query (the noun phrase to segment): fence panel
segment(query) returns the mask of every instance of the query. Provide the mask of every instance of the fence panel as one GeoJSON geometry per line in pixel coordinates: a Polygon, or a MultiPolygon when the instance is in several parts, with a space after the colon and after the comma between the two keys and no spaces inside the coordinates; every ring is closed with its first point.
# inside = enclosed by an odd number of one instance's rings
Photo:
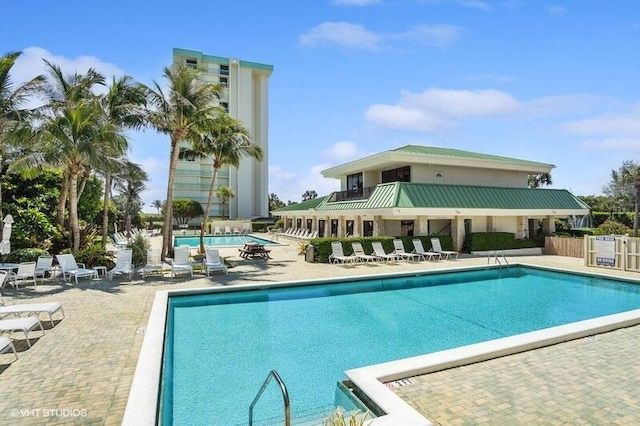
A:
{"type": "Polygon", "coordinates": [[[555,255],[571,257],[584,258],[584,240],[580,238],[545,237],[545,254],[550,255],[555,255]]]}

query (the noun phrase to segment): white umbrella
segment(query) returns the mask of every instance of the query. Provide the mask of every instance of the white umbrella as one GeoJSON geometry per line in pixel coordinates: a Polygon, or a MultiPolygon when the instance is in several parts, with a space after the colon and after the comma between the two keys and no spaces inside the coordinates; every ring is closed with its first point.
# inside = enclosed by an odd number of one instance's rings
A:
{"type": "Polygon", "coordinates": [[[12,229],[12,225],[14,221],[11,215],[9,213],[3,220],[4,224],[2,237],[2,241],[0,243],[0,254],[2,255],[9,254],[11,249],[10,246],[10,240],[12,229]]]}

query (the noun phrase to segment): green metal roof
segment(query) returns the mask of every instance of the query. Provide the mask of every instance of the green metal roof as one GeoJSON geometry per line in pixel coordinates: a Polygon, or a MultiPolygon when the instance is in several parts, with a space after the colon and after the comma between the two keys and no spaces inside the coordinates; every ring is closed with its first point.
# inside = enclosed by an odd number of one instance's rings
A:
{"type": "Polygon", "coordinates": [[[464,159],[469,159],[491,161],[505,163],[533,165],[539,165],[552,166],[549,164],[513,158],[461,150],[446,148],[415,145],[407,145],[396,149],[390,150],[392,152],[406,153],[413,154],[433,156],[448,157],[464,159]]]}
{"type": "Polygon", "coordinates": [[[294,204],[288,205],[278,209],[272,211],[274,212],[278,212],[293,211],[314,209],[326,199],[327,199],[327,196],[323,196],[321,197],[317,197],[313,199],[294,204]]]}
{"type": "Polygon", "coordinates": [[[324,210],[347,210],[401,208],[448,208],[471,209],[528,210],[589,210],[588,206],[564,189],[542,189],[455,185],[395,182],[378,185],[369,198],[365,200],[361,200],[337,202],[326,202],[330,197],[321,197],[322,201],[313,206],[309,203],[320,199],[316,199],[286,207],[275,211],[293,211],[315,209],[319,211],[324,210]]]}

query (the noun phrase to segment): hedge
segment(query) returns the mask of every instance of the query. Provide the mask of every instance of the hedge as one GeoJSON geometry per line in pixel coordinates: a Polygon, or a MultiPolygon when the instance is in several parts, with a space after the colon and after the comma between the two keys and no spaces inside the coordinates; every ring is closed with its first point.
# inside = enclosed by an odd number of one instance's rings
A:
{"type": "Polygon", "coordinates": [[[430,250],[432,247],[431,242],[431,238],[439,238],[443,250],[451,250],[453,246],[453,241],[451,236],[447,235],[431,235],[427,236],[408,236],[388,237],[384,236],[337,238],[333,237],[325,238],[317,238],[310,240],[309,245],[313,246],[314,250],[314,258],[315,262],[324,263],[329,263],[329,256],[332,252],[331,243],[337,241],[341,241],[345,256],[353,254],[352,242],[361,242],[365,253],[369,254],[373,253],[372,242],[381,242],[386,253],[391,253],[394,249],[393,240],[398,239],[402,240],[405,249],[408,253],[414,250],[413,240],[417,239],[421,240],[425,250],[430,250]]]}
{"type": "Polygon", "coordinates": [[[469,251],[478,251],[501,250],[537,247],[538,243],[534,240],[522,239],[516,240],[514,233],[502,232],[485,232],[481,233],[471,233],[466,236],[465,245],[469,251]]]}

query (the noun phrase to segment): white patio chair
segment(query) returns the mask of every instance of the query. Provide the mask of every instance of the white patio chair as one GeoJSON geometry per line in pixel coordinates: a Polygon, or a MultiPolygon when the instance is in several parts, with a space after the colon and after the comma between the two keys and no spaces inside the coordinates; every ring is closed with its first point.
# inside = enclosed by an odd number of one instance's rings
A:
{"type": "Polygon", "coordinates": [[[388,261],[386,262],[395,261],[399,260],[397,255],[393,253],[387,254],[384,249],[381,242],[372,242],[372,247],[374,251],[374,253],[378,258],[388,261]]]}
{"type": "Polygon", "coordinates": [[[0,307],[0,316],[4,317],[10,315],[19,316],[23,314],[29,315],[33,314],[37,317],[41,313],[47,313],[52,326],[54,325],[53,314],[60,311],[63,319],[65,317],[63,308],[60,302],[27,303],[23,304],[11,304],[10,298],[4,298],[0,293],[0,299],[3,303],[0,307]]]}
{"type": "Polygon", "coordinates": [[[443,250],[440,242],[439,238],[432,238],[431,240],[433,252],[438,253],[442,256],[444,256],[446,260],[447,259],[451,260],[451,256],[455,255],[455,260],[457,260],[459,254],[457,251],[447,250],[443,250]]]}
{"type": "Polygon", "coordinates": [[[17,361],[17,358],[18,360],[17,352],[13,343],[10,338],[4,337],[0,337],[0,354],[2,354],[8,351],[8,350],[12,350],[13,353],[17,361]]]}
{"type": "Polygon", "coordinates": [[[212,247],[207,247],[205,250],[205,258],[203,262],[203,270],[207,276],[213,271],[221,271],[226,274],[228,273],[227,268],[219,254],[219,250],[212,247]]]}
{"type": "Polygon", "coordinates": [[[41,281],[43,281],[47,273],[51,274],[52,270],[53,262],[53,256],[39,256],[36,262],[35,273],[36,278],[39,277],[41,278],[41,281]]]}
{"type": "Polygon", "coordinates": [[[232,233],[231,229],[232,228],[228,225],[225,226],[224,234],[226,235],[230,235],[232,233]]]}
{"type": "Polygon", "coordinates": [[[130,280],[131,280],[133,272],[132,261],[132,249],[122,249],[118,251],[116,261],[114,268],[108,271],[108,279],[112,280],[115,274],[127,274],[130,280]]]}
{"type": "Polygon", "coordinates": [[[60,254],[55,256],[62,271],[64,281],[70,281],[72,277],[75,279],[75,283],[78,284],[78,278],[88,277],[98,279],[98,271],[94,269],[87,269],[83,263],[78,264],[72,254],[60,254]]]}
{"type": "Polygon", "coordinates": [[[164,269],[170,269],[169,265],[165,264],[161,259],[161,249],[149,249],[147,252],[147,257],[146,264],[139,271],[143,279],[144,278],[151,273],[156,272],[160,272],[161,275],[164,276],[164,269]]]}
{"type": "Polygon", "coordinates": [[[343,251],[342,242],[338,241],[331,242],[332,252],[329,256],[329,263],[352,263],[356,261],[358,257],[351,255],[353,256],[346,256],[343,251]]]}
{"type": "Polygon", "coordinates": [[[365,262],[374,262],[378,260],[379,259],[377,256],[373,255],[367,255],[364,250],[361,243],[359,242],[353,242],[351,243],[353,250],[354,254],[357,258],[357,259],[362,261],[365,262]]]}
{"type": "Polygon", "coordinates": [[[214,230],[213,234],[216,235],[221,235],[221,231],[220,226],[216,225],[214,226],[214,230]]]}
{"type": "Polygon", "coordinates": [[[421,240],[417,239],[413,240],[414,249],[414,253],[418,254],[423,260],[440,260],[442,256],[438,253],[425,250],[421,240]]]}
{"type": "Polygon", "coordinates": [[[19,264],[18,269],[15,273],[11,272],[9,275],[9,282],[17,289],[19,288],[18,281],[33,281],[35,289],[37,286],[35,268],[36,270],[36,262],[23,262],[19,264]]]}
{"type": "Polygon", "coordinates": [[[179,273],[183,273],[185,272],[190,274],[190,277],[193,277],[193,268],[190,262],[190,246],[179,246],[174,249],[174,258],[172,259],[170,264],[171,268],[171,277],[174,278],[179,273]]]}
{"type": "Polygon", "coordinates": [[[31,347],[30,341],[28,337],[28,333],[36,328],[40,328],[44,336],[45,332],[44,329],[39,319],[33,316],[20,318],[8,319],[0,320],[0,332],[9,332],[22,331],[24,334],[27,341],[29,347],[31,347]]]}
{"type": "Polygon", "coordinates": [[[410,253],[405,250],[402,240],[398,239],[394,239],[393,241],[394,247],[395,248],[394,253],[403,259],[408,260],[413,260],[417,261],[420,257],[420,256],[414,253],[410,253]]]}

